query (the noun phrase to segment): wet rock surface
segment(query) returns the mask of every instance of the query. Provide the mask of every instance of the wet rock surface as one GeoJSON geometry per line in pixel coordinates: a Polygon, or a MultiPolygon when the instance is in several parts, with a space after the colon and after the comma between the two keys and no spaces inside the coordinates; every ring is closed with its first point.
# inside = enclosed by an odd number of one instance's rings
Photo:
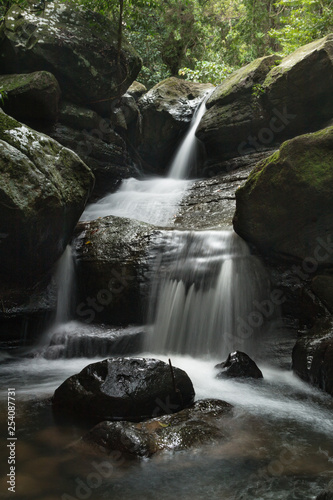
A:
{"type": "Polygon", "coordinates": [[[318,320],[314,327],[299,338],[293,350],[292,357],[292,366],[294,371],[299,377],[308,382],[333,395],[333,326],[331,318],[326,318],[318,320]]]}
{"type": "Polygon", "coordinates": [[[167,415],[136,424],[128,422],[102,422],[82,437],[81,441],[77,446],[88,447],[100,453],[109,455],[112,451],[117,450],[127,455],[138,457],[149,457],[161,451],[181,451],[220,441],[228,437],[228,420],[232,415],[232,405],[220,400],[207,399],[197,401],[192,407],[182,410],[174,414],[167,415]]]}
{"type": "Polygon", "coordinates": [[[53,404],[54,410],[62,415],[68,415],[79,421],[83,419],[96,423],[105,420],[127,420],[138,421],[172,412],[177,412],[192,404],[194,399],[194,389],[191,381],[184,371],[175,367],[171,369],[169,365],[159,360],[139,358],[113,358],[89,365],[78,374],[67,379],[55,392],[53,398],[53,404]]]}
{"type": "Polygon", "coordinates": [[[220,371],[215,377],[220,379],[227,378],[247,378],[262,379],[263,375],[261,371],[256,364],[246,353],[239,351],[234,351],[236,352],[230,353],[226,361],[219,364],[214,367],[220,371]]]}
{"type": "Polygon", "coordinates": [[[77,277],[79,296],[76,311],[77,318],[88,323],[92,321],[126,325],[135,322],[139,323],[143,321],[144,311],[143,301],[148,292],[148,276],[150,268],[150,255],[149,250],[150,244],[160,233],[159,229],[151,225],[131,219],[109,216],[89,222],[80,222],[76,229],[75,249],[77,256],[77,277]]]}

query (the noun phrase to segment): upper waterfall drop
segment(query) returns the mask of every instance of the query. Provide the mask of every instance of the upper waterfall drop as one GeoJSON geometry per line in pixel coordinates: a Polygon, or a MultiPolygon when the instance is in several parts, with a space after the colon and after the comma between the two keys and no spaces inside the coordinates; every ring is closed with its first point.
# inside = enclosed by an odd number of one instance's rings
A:
{"type": "Polygon", "coordinates": [[[201,103],[196,109],[192,118],[190,126],[184,138],[175,154],[169,169],[168,177],[174,179],[182,179],[187,178],[190,170],[196,167],[198,156],[198,150],[200,142],[196,137],[195,134],[200,122],[206,111],[206,103],[213,91],[214,90],[210,90],[206,94],[201,103]]]}

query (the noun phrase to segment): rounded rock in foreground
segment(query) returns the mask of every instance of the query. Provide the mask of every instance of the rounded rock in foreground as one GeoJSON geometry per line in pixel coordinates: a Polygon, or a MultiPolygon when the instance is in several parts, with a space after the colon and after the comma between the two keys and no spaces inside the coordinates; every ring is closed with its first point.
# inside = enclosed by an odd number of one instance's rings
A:
{"type": "Polygon", "coordinates": [[[96,423],[105,420],[123,420],[138,421],[157,416],[180,411],[193,403],[195,394],[191,380],[185,372],[178,368],[172,368],[167,364],[157,359],[131,358],[124,357],[104,360],[87,366],[79,373],[68,378],[55,392],[53,399],[53,406],[57,416],[69,416],[78,421],[87,421],[96,423]]]}

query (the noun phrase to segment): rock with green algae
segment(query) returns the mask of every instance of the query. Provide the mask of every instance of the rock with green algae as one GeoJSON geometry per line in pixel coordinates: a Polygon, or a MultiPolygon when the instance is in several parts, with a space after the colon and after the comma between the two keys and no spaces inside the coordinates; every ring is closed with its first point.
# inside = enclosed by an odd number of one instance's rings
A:
{"type": "Polygon", "coordinates": [[[284,260],[297,261],[312,259],[311,273],[333,264],[333,216],[333,199],[332,195],[333,179],[333,127],[329,127],[314,133],[299,136],[282,144],[280,150],[258,164],[243,187],[236,191],[236,211],[233,222],[236,232],[247,241],[256,246],[260,252],[268,256],[284,260]]]}
{"type": "Polygon", "coordinates": [[[301,134],[314,131],[326,126],[333,115],[332,87],[333,83],[333,35],[332,34],[302,47],[281,60],[278,56],[270,56],[258,59],[243,68],[239,69],[218,86],[207,103],[208,110],[198,127],[197,136],[204,142],[207,153],[206,165],[221,163],[221,172],[223,168],[222,160],[254,153],[279,144],[285,140],[301,134]]]}
{"type": "Polygon", "coordinates": [[[186,81],[173,77],[171,77],[157,84],[145,94],[138,102],[139,109],[142,117],[142,132],[138,149],[140,154],[144,161],[151,165],[156,169],[164,170],[169,164],[176,147],[188,126],[195,110],[206,92],[214,87],[210,84],[202,84],[186,81]]]}
{"type": "Polygon", "coordinates": [[[0,75],[0,88],[4,88],[6,95],[2,106],[5,112],[18,120],[38,120],[50,122],[56,121],[58,116],[60,96],[61,94],[59,85],[55,77],[50,73],[46,71],[33,72],[35,73],[23,74],[0,75]]]}
{"type": "Polygon", "coordinates": [[[2,238],[0,249],[0,275],[3,282],[11,283],[16,282],[27,286],[38,282],[43,274],[50,270],[62,253],[71,238],[75,226],[83,210],[94,183],[94,177],[90,170],[75,153],[63,147],[52,139],[31,129],[0,111],[0,231],[2,238]]]}
{"type": "Polygon", "coordinates": [[[67,2],[56,1],[46,2],[44,10],[38,11],[32,8],[22,9],[15,4],[10,8],[3,23],[0,35],[2,39],[0,65],[2,73],[13,73],[46,70],[52,72],[57,79],[65,98],[76,103],[94,108],[99,112],[109,114],[112,100],[123,94],[135,79],[141,68],[142,61],[136,52],[124,38],[118,64],[118,44],[117,27],[110,20],[95,12],[86,10],[67,2]]]}

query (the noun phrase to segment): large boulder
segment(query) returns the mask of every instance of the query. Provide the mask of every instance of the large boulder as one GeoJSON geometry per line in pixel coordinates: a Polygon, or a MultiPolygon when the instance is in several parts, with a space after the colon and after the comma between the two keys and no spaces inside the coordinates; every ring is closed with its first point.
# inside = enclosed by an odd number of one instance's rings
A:
{"type": "Polygon", "coordinates": [[[0,160],[0,232],[1,236],[0,255],[0,274],[2,281],[12,285],[14,281],[28,286],[37,283],[41,276],[50,270],[62,253],[72,236],[74,228],[83,210],[94,183],[94,175],[75,153],[65,148],[52,139],[29,128],[0,111],[0,141],[1,145],[0,160]]]}
{"type": "Polygon", "coordinates": [[[333,396],[333,327],[331,319],[322,319],[316,323],[314,327],[306,334],[301,336],[294,347],[292,355],[292,363],[293,371],[302,379],[322,389],[333,396]]]}
{"type": "Polygon", "coordinates": [[[87,222],[82,222],[78,225],[76,234],[75,247],[77,258],[77,276],[79,295],[76,311],[78,319],[89,323],[93,321],[114,324],[128,324],[132,322],[142,322],[144,317],[144,296],[148,294],[150,261],[149,245],[152,239],[160,233],[154,226],[131,219],[110,216],[87,222]]]}
{"type": "Polygon", "coordinates": [[[213,93],[207,103],[207,111],[198,127],[197,136],[204,142],[207,152],[207,165],[214,165],[217,169],[221,160],[259,151],[300,134],[316,130],[327,125],[333,114],[333,103],[331,97],[333,81],[333,34],[302,47],[290,55],[279,61],[276,56],[268,56],[254,61],[229,76],[213,93]]]}
{"type": "Polygon", "coordinates": [[[52,402],[55,411],[63,415],[69,415],[78,421],[87,420],[97,423],[106,420],[123,420],[138,421],[182,410],[193,403],[195,394],[191,380],[183,370],[173,367],[159,360],[139,358],[113,358],[88,365],[80,373],[69,378],[55,391],[52,402]]]}
{"type": "Polygon", "coordinates": [[[332,272],[328,273],[323,274],[319,274],[314,277],[311,283],[311,289],[316,295],[325,305],[330,312],[333,313],[333,277],[332,272]]]}
{"type": "Polygon", "coordinates": [[[204,95],[208,90],[214,87],[210,84],[200,84],[186,81],[172,77],[157,84],[138,101],[138,105],[142,116],[142,130],[141,143],[138,149],[140,154],[144,160],[158,171],[163,171],[168,166],[174,152],[180,139],[187,128],[192,117],[195,109],[204,95]]]}
{"type": "Polygon", "coordinates": [[[119,422],[104,421],[100,423],[82,437],[80,442],[76,443],[76,448],[83,450],[89,448],[108,455],[115,450],[125,454],[140,457],[149,457],[162,450],[177,451],[186,450],[190,448],[202,446],[209,443],[220,441],[228,436],[224,425],[228,418],[232,417],[232,406],[224,401],[207,399],[198,401],[191,407],[175,413],[152,419],[141,423],[119,422]]]}
{"type": "MultiPolygon", "coordinates": [[[[200,123],[196,135],[205,145],[207,156],[206,169],[210,168],[223,170],[222,160],[227,159],[249,153],[247,146],[247,138],[249,133],[261,127],[264,121],[264,111],[260,104],[258,92],[271,68],[277,62],[277,56],[272,55],[260,58],[233,73],[222,82],[214,91],[206,103],[207,110],[200,123]]],[[[263,144],[263,149],[268,146],[272,146],[272,141],[263,144]]]]}
{"type": "Polygon", "coordinates": [[[124,38],[118,61],[118,43],[117,26],[110,20],[95,12],[76,7],[71,4],[56,1],[45,3],[45,9],[39,11],[35,9],[22,9],[15,5],[10,8],[5,18],[2,29],[1,73],[13,73],[45,70],[55,74],[64,95],[68,100],[97,109],[102,113],[109,113],[112,100],[122,95],[135,79],[141,68],[141,59],[124,38]]]}
{"type": "Polygon", "coordinates": [[[51,73],[44,71],[39,71],[28,74],[0,75],[0,87],[6,90],[6,96],[2,106],[5,112],[10,115],[19,120],[28,121],[33,121],[37,120],[49,122],[55,121],[58,117],[60,95],[61,93],[57,80],[51,73]]]}
{"type": "Polygon", "coordinates": [[[333,206],[332,188],[333,178],[333,126],[314,133],[300,136],[284,143],[278,151],[258,164],[243,187],[236,191],[236,211],[234,219],[234,228],[239,235],[256,246],[265,255],[293,261],[302,261],[301,272],[306,279],[319,268],[333,266],[333,220],[332,216],[333,206]]]}

